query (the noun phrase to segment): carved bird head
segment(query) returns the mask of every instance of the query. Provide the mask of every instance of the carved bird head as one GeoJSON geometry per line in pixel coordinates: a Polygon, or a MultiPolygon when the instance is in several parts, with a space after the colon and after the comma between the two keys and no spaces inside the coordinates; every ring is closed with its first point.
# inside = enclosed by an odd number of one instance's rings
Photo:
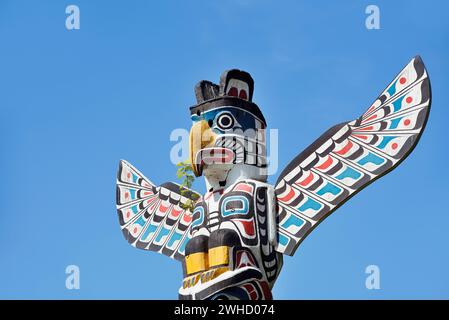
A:
{"type": "MultiPolygon", "coordinates": [[[[197,104],[190,108],[193,123],[190,133],[190,160],[196,176],[220,176],[227,175],[234,167],[246,167],[251,172],[261,171],[266,168],[266,157],[265,134],[266,122],[262,113],[257,105],[252,101],[254,82],[250,74],[236,69],[232,69],[224,72],[221,77],[219,85],[204,80],[199,82],[195,88],[197,104]]],[[[253,175],[261,175],[259,172],[253,175]]]]}

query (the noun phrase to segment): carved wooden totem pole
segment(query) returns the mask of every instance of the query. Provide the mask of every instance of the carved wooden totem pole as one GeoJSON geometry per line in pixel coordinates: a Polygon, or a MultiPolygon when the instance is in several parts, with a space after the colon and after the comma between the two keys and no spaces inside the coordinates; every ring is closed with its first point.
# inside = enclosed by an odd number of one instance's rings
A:
{"type": "Polygon", "coordinates": [[[207,192],[204,196],[170,182],[157,186],[125,160],[120,162],[117,180],[117,207],[120,225],[127,241],[137,248],[158,252],[182,262],[184,277],[179,292],[179,299],[272,299],[271,290],[280,272],[284,254],[293,255],[299,245],[317,225],[355,194],[375,180],[389,172],[402,162],[415,147],[423,131],[429,114],[431,98],[430,85],[426,70],[420,57],[415,57],[386,88],[365,113],[355,120],[332,127],[295,158],[281,173],[274,187],[266,183],[267,166],[265,136],[266,121],[259,107],[252,101],[254,85],[252,77],[244,71],[232,70],[224,72],[218,85],[208,81],[201,81],[195,88],[197,104],[190,108],[193,124],[190,134],[190,162],[196,176],[204,176],[207,192]]]}

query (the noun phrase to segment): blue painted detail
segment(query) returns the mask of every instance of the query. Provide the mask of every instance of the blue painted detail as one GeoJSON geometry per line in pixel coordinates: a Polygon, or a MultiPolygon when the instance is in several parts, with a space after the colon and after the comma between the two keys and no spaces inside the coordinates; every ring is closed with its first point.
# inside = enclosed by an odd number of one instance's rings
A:
{"type": "Polygon", "coordinates": [[[243,196],[239,196],[238,195],[234,196],[231,196],[224,199],[221,206],[221,215],[224,217],[240,214],[238,215],[247,214],[248,214],[249,210],[249,203],[247,198],[243,196]],[[226,205],[232,201],[240,202],[241,204],[240,208],[236,208],[232,210],[230,209],[226,209],[226,205]]]}
{"type": "Polygon", "coordinates": [[[150,234],[154,233],[156,231],[157,227],[158,226],[155,226],[151,224],[150,224],[146,230],[145,231],[141,238],[142,240],[146,240],[150,234]]]}
{"type": "Polygon", "coordinates": [[[166,247],[172,247],[175,242],[180,240],[182,237],[182,235],[180,233],[176,232],[174,232],[167,243],[166,247]]]}
{"type": "Polygon", "coordinates": [[[134,224],[138,224],[143,227],[144,226],[146,221],[144,220],[142,216],[140,216],[134,223],[134,224]]]}
{"type": "Polygon", "coordinates": [[[184,254],[186,245],[187,243],[190,239],[189,237],[185,237],[184,241],[183,241],[178,250],[178,251],[180,254],[184,254]]]}
{"type": "MultiPolygon", "coordinates": [[[[234,129],[241,129],[245,131],[249,129],[256,129],[255,121],[255,117],[250,113],[234,107],[230,106],[224,106],[219,108],[208,111],[203,113],[199,116],[195,114],[191,116],[192,122],[197,122],[203,120],[207,121],[212,120],[213,122],[213,128],[214,132],[221,134],[225,132],[216,127],[215,119],[218,114],[224,111],[226,111],[232,114],[235,120],[234,125],[234,129]]],[[[229,133],[229,129],[227,132],[229,133]]]]}
{"type": "Polygon", "coordinates": [[[336,179],[341,180],[345,179],[346,178],[351,178],[354,180],[356,180],[360,178],[362,174],[351,167],[347,166],[347,168],[341,173],[337,176],[336,175],[336,179]]]}
{"type": "Polygon", "coordinates": [[[282,223],[282,225],[281,226],[286,229],[291,226],[301,227],[305,222],[304,220],[292,214],[282,223]]]}
{"type": "Polygon", "coordinates": [[[341,188],[340,188],[329,182],[327,182],[325,186],[320,189],[317,193],[317,195],[322,196],[327,193],[330,193],[334,195],[338,195],[341,191],[341,188]]]}
{"type": "Polygon", "coordinates": [[[163,237],[169,234],[169,230],[165,228],[162,228],[159,232],[155,240],[153,241],[157,242],[161,241],[163,237]]]}
{"type": "Polygon", "coordinates": [[[138,176],[133,173],[132,174],[132,179],[134,183],[136,183],[138,179],[138,176]]]}
{"type": "Polygon", "coordinates": [[[315,211],[318,211],[322,206],[323,205],[313,199],[309,198],[308,198],[305,203],[298,208],[297,208],[300,212],[304,213],[306,210],[311,209],[315,211]]]}
{"type": "Polygon", "coordinates": [[[381,139],[383,140],[377,145],[377,148],[382,149],[384,149],[388,143],[392,140],[396,138],[396,136],[385,136],[381,139]]]}
{"type": "Polygon", "coordinates": [[[198,218],[192,222],[191,228],[192,227],[196,227],[194,226],[201,225],[204,221],[204,208],[200,206],[198,207],[196,207],[193,212],[193,216],[198,212],[200,213],[198,218]]]}
{"type": "Polygon", "coordinates": [[[132,200],[136,198],[136,190],[134,189],[128,189],[130,193],[130,196],[132,200]]]}
{"type": "Polygon", "coordinates": [[[287,246],[289,242],[289,238],[284,235],[280,233],[278,233],[278,242],[283,246],[287,246]]]}
{"type": "Polygon", "coordinates": [[[359,160],[357,163],[363,166],[364,165],[368,163],[372,163],[376,165],[380,165],[386,161],[382,158],[376,155],[371,152],[369,152],[366,156],[359,160]]]}
{"type": "Polygon", "coordinates": [[[394,103],[393,101],[394,112],[395,112],[399,111],[402,107],[402,102],[405,96],[403,96],[399,97],[394,103]]]}
{"type": "Polygon", "coordinates": [[[396,129],[398,126],[400,122],[403,117],[397,117],[399,118],[392,119],[391,122],[389,129],[396,129]]]}
{"type": "Polygon", "coordinates": [[[138,213],[138,207],[139,206],[135,205],[131,207],[131,209],[134,214],[138,213]]]}
{"type": "Polygon", "coordinates": [[[390,97],[394,95],[396,91],[396,87],[397,81],[396,81],[388,88],[387,92],[389,93],[390,97]]]}

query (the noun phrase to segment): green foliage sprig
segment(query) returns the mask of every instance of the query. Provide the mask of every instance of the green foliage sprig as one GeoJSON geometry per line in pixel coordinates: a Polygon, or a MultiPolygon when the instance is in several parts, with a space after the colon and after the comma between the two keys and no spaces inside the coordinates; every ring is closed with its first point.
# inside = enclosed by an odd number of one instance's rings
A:
{"type": "Polygon", "coordinates": [[[186,204],[180,203],[180,207],[184,209],[184,210],[188,210],[193,211],[194,206],[199,197],[195,193],[190,193],[190,198],[186,196],[192,186],[195,179],[195,175],[193,174],[193,170],[191,164],[187,159],[177,164],[178,169],[177,170],[177,178],[182,180],[180,187],[180,194],[188,199],[186,204]]]}

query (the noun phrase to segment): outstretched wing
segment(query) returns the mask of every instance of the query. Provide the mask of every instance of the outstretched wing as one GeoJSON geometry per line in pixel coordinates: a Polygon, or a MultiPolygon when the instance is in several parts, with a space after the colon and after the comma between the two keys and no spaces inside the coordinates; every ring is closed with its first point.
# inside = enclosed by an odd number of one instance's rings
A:
{"type": "Polygon", "coordinates": [[[291,256],[305,237],[322,221],[352,196],[374,181],[398,166],[415,147],[423,131],[429,115],[431,100],[430,84],[425,67],[418,55],[406,66],[362,116],[351,122],[341,124],[331,128],[292,161],[281,174],[276,184],[275,189],[278,205],[278,238],[277,251],[291,256]]]}
{"type": "Polygon", "coordinates": [[[119,220],[123,234],[130,244],[141,249],[155,251],[161,253],[177,260],[182,260],[184,256],[185,245],[191,237],[190,230],[192,219],[192,213],[188,210],[183,209],[189,200],[195,201],[200,198],[199,194],[190,190],[185,190],[181,196],[180,186],[174,183],[164,183],[158,188],[141,173],[126,161],[121,159],[117,176],[116,201],[119,220]]]}

